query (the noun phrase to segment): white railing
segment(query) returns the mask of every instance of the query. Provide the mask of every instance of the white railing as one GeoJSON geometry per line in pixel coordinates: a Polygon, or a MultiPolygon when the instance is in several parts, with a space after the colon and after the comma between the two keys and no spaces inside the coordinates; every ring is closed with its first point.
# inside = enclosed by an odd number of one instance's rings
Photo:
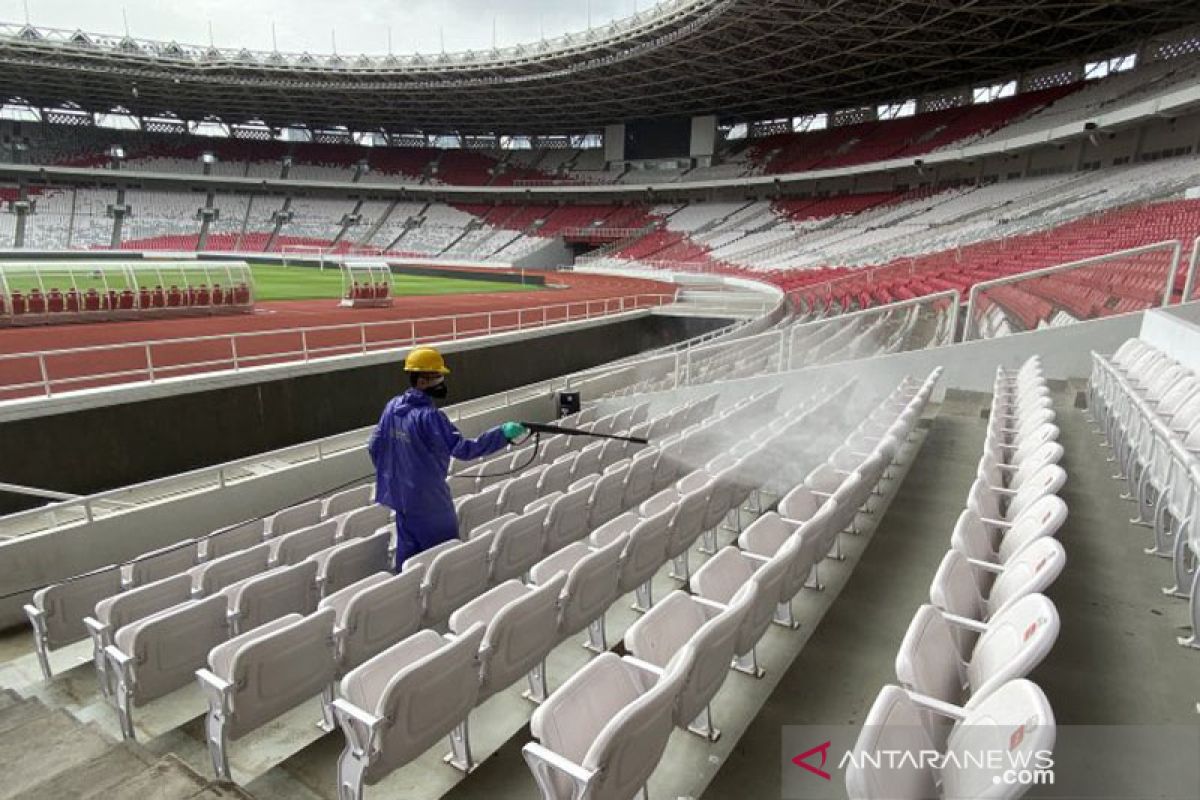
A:
{"type": "MultiPolygon", "coordinates": [[[[1038,323],[1050,321],[1036,318],[1031,328],[1029,319],[1022,319],[1022,309],[1000,307],[1007,302],[1010,306],[1020,304],[1031,306],[1024,311],[1037,316],[1037,310],[1031,304],[1059,309],[1063,298],[1052,295],[1044,289],[1038,293],[1015,287],[1005,300],[992,300],[987,293],[1061,274],[1083,271],[1089,280],[1096,280],[1107,268],[1123,279],[1161,281],[1161,293],[1156,302],[1133,299],[1144,308],[1134,310],[1169,305],[1172,299],[1183,245],[1179,240],[1168,240],[1045,268],[1032,270],[974,284],[970,292],[963,341],[1004,334],[981,329],[982,299],[989,300],[992,308],[997,308],[1004,319],[1018,322],[1020,330],[1036,329],[1038,323]],[[1166,265],[1140,260],[1160,253],[1166,255],[1166,265]]],[[[1109,293],[1100,287],[1077,283],[1070,287],[1057,287],[1082,301],[1084,292],[1095,292],[1111,301],[1121,299],[1124,295],[1109,293]]],[[[1098,317],[1100,313],[1089,313],[1082,319],[1072,314],[1075,322],[1098,317]]]]}
{"type": "Polygon", "coordinates": [[[1200,299],[1194,296],[1196,281],[1197,264],[1200,259],[1200,235],[1193,240],[1185,284],[1182,295],[1182,302],[1188,302],[1195,299],[1200,299]]]}
{"type": "Polygon", "coordinates": [[[232,333],[206,336],[111,344],[0,355],[0,397],[8,400],[32,396],[53,397],[66,391],[133,382],[157,382],[166,378],[220,371],[237,371],[269,364],[306,363],[320,359],[356,355],[438,341],[448,341],[537,328],[665,305],[674,301],[674,294],[656,293],[631,295],[521,308],[412,319],[232,333]]]}

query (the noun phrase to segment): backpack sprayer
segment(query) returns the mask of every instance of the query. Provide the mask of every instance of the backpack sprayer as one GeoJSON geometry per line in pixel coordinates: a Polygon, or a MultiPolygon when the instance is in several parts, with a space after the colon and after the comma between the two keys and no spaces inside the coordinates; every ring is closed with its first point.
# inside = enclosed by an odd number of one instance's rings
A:
{"type": "Polygon", "coordinates": [[[588,437],[602,439],[608,439],[644,445],[649,444],[649,439],[642,437],[636,437],[599,433],[541,423],[522,421],[520,424],[529,430],[529,435],[516,444],[523,445],[533,438],[534,445],[528,459],[522,464],[503,471],[491,473],[456,473],[451,477],[482,478],[489,479],[507,476],[522,471],[537,459],[540,448],[540,435],[544,433],[588,437]]]}

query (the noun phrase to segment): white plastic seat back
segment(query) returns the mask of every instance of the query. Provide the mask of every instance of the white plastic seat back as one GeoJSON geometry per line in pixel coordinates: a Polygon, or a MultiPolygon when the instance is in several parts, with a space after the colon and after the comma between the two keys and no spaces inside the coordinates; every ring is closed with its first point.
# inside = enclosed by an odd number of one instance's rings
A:
{"type": "Polygon", "coordinates": [[[988,614],[993,615],[1023,596],[1034,593],[1042,593],[1055,581],[1065,565],[1065,550],[1054,537],[1042,537],[1029,544],[1009,560],[1004,566],[1004,570],[997,576],[987,600],[988,614]]]}
{"type": "Polygon", "coordinates": [[[1006,510],[1006,518],[1012,520],[1034,502],[1044,496],[1057,493],[1065,484],[1067,477],[1066,472],[1056,464],[1047,464],[1038,469],[1035,473],[1025,480],[1015,496],[1013,496],[1006,510]]]}
{"type": "Polygon", "coordinates": [[[236,615],[238,632],[249,631],[267,622],[292,613],[309,614],[316,606],[316,582],[317,564],[309,561],[292,566],[279,567],[247,579],[223,590],[228,600],[228,607],[231,614],[236,615]]]}
{"type": "Polygon", "coordinates": [[[495,529],[490,557],[490,581],[497,584],[523,575],[541,559],[544,553],[545,519],[549,512],[548,506],[536,510],[513,516],[495,529]]]}
{"type": "Polygon", "coordinates": [[[587,506],[591,490],[590,486],[581,486],[559,496],[551,503],[545,524],[545,545],[547,554],[557,550],[565,545],[585,537],[589,531],[587,506]]]}
{"type": "Polygon", "coordinates": [[[592,491],[589,501],[589,526],[594,529],[621,513],[624,506],[624,483],[628,474],[628,465],[605,473],[593,484],[592,491]]]}
{"type": "Polygon", "coordinates": [[[266,519],[257,519],[237,524],[211,533],[204,540],[204,551],[206,560],[213,560],[231,553],[250,548],[262,542],[266,528],[266,519]]]}
{"type": "Polygon", "coordinates": [[[455,510],[458,520],[460,538],[465,537],[476,527],[494,518],[497,514],[497,499],[502,488],[502,484],[495,484],[475,494],[462,497],[455,501],[455,510]]]}
{"type": "Polygon", "coordinates": [[[95,606],[95,619],[109,626],[114,631],[132,622],[191,599],[191,578],[186,575],[175,575],[167,578],[116,594],[101,601],[95,606]]]}
{"type": "Polygon", "coordinates": [[[279,511],[267,520],[267,530],[271,539],[290,532],[315,525],[322,520],[324,499],[315,499],[279,511]]]}
{"type": "Polygon", "coordinates": [[[325,499],[322,513],[324,518],[332,518],[370,504],[375,486],[369,482],[362,485],[346,489],[331,495],[325,499]]]}
{"type": "Polygon", "coordinates": [[[899,759],[874,765],[868,758],[879,752],[894,752],[911,753],[937,751],[934,741],[924,726],[921,712],[900,687],[888,685],[882,688],[867,715],[853,751],[858,757],[851,759],[846,769],[846,788],[848,796],[854,800],[927,800],[943,797],[932,770],[915,759],[899,759]]]}
{"type": "Polygon", "coordinates": [[[213,649],[209,656],[210,671],[233,685],[232,707],[234,713],[225,719],[225,734],[235,740],[321,692],[336,676],[336,655],[332,631],[335,614],[331,609],[322,609],[306,617],[295,614],[276,619],[273,623],[240,635],[213,649]]]}
{"type": "Polygon", "coordinates": [[[338,520],[327,520],[316,525],[294,531],[271,540],[270,545],[272,552],[272,563],[276,565],[289,565],[298,564],[313,555],[334,545],[338,529],[338,520]]]}
{"type": "Polygon", "coordinates": [[[766,512],[752,523],[739,535],[737,542],[740,548],[748,552],[768,558],[774,555],[795,532],[798,527],[796,523],[774,512],[766,512]]]}
{"type": "Polygon", "coordinates": [[[498,599],[507,600],[497,609],[480,609],[480,613],[486,614],[486,630],[481,644],[482,670],[479,694],[480,701],[512,685],[536,667],[560,640],[557,634],[560,595],[566,582],[566,575],[561,573],[555,578],[536,588],[526,587],[514,580],[496,587],[452,615],[450,626],[453,631],[468,629],[476,621],[474,604],[485,605],[489,595],[495,593],[498,599]]]}
{"type": "Polygon", "coordinates": [[[322,596],[338,591],[368,576],[389,568],[389,549],[393,536],[390,528],[384,528],[374,534],[346,541],[309,558],[318,565],[318,583],[322,596]]]}
{"type": "Polygon", "coordinates": [[[272,547],[270,543],[264,543],[245,550],[237,551],[228,555],[202,563],[189,571],[193,579],[193,587],[201,596],[207,596],[235,583],[267,569],[272,547]]]}
{"type": "Polygon", "coordinates": [[[86,638],[87,632],[82,620],[92,614],[98,602],[119,593],[121,589],[121,567],[112,565],[92,573],[41,589],[34,594],[31,606],[38,611],[43,624],[47,647],[53,649],[86,638]]]}
{"type": "Polygon", "coordinates": [[[385,506],[377,504],[370,504],[352,510],[338,518],[337,540],[345,540],[372,535],[381,528],[392,524],[392,510],[385,506]]]}
{"type": "MultiPolygon", "coordinates": [[[[979,621],[986,621],[987,608],[979,589],[979,585],[966,556],[952,548],[944,556],[931,583],[930,592],[930,602],[937,608],[968,619],[979,621]]],[[[970,653],[976,639],[976,634],[954,627],[953,636],[964,657],[970,653]]]]}
{"type": "Polygon", "coordinates": [[[538,496],[544,496],[557,492],[566,492],[571,482],[571,477],[573,457],[570,458],[561,458],[548,465],[541,473],[538,488],[538,496]]]}
{"type": "Polygon", "coordinates": [[[777,506],[779,515],[790,520],[803,521],[811,518],[828,498],[817,495],[807,486],[802,484],[795,487],[782,497],[777,506]]]}
{"type": "Polygon", "coordinates": [[[197,540],[189,539],[140,556],[129,563],[129,574],[131,586],[139,586],[185,572],[197,564],[199,560],[199,549],[197,540]]]}
{"type": "Polygon", "coordinates": [[[220,594],[169,608],[136,621],[117,630],[114,639],[115,648],[134,659],[135,681],[123,684],[134,704],[138,705],[169,693],[195,680],[195,670],[203,666],[211,650],[228,638],[227,600],[220,594]]]}
{"type": "Polygon", "coordinates": [[[489,571],[488,556],[492,542],[492,535],[485,534],[466,542],[459,543],[438,555],[429,563],[425,577],[425,620],[431,624],[442,622],[458,607],[482,593],[488,587],[489,571]]]}
{"type": "Polygon", "coordinates": [[[378,749],[365,773],[365,782],[371,784],[418,756],[452,731],[467,715],[476,702],[479,685],[478,649],[484,633],[483,625],[477,625],[452,640],[447,640],[432,631],[423,630],[386,650],[348,674],[342,681],[342,694],[352,703],[373,715],[389,721],[377,742],[378,749]]]}
{"type": "Polygon", "coordinates": [[[619,595],[619,561],[628,541],[627,536],[620,536],[604,547],[586,554],[569,571],[564,590],[564,601],[561,611],[559,625],[559,636],[566,636],[577,632],[601,617],[619,595]]]}
{"type": "Polygon", "coordinates": [[[572,481],[601,471],[603,467],[602,460],[602,454],[603,442],[597,442],[586,447],[580,451],[573,464],[571,476],[572,481]]]}
{"type": "Polygon", "coordinates": [[[544,467],[535,467],[520,475],[511,478],[504,483],[497,498],[497,509],[498,513],[519,512],[538,497],[538,487],[544,467]]]}
{"type": "Polygon", "coordinates": [[[705,486],[683,496],[678,502],[669,524],[667,555],[671,558],[675,558],[687,551],[703,531],[702,527],[707,506],[709,489],[705,486]]]}
{"type": "Polygon", "coordinates": [[[1020,550],[1034,540],[1043,536],[1054,536],[1065,522],[1068,512],[1066,504],[1059,496],[1051,494],[1038,499],[1026,507],[1014,520],[1012,526],[1005,531],[999,545],[998,556],[1001,563],[1007,562],[1020,550]]]}
{"type": "Polygon", "coordinates": [[[620,593],[630,592],[649,581],[667,560],[667,548],[671,511],[666,511],[637,522],[629,532],[626,547],[621,559],[618,589],[620,593]]]}
{"type": "Polygon", "coordinates": [[[422,621],[421,591],[424,569],[417,567],[393,576],[387,573],[379,573],[322,600],[319,607],[335,609],[337,626],[343,631],[342,639],[341,666],[346,671],[362,663],[420,629],[422,621]]]}
{"type": "Polygon", "coordinates": [[[634,508],[646,499],[653,493],[656,456],[653,451],[642,451],[638,455],[632,458],[626,480],[622,506],[626,508],[634,508]]]}

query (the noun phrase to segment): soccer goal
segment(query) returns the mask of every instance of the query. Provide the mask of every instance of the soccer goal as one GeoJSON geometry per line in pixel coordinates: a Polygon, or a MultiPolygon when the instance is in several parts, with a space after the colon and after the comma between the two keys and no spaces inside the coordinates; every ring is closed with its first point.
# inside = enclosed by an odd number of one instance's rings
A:
{"type": "Polygon", "coordinates": [[[391,271],[387,262],[372,260],[342,260],[341,265],[342,285],[341,306],[358,308],[367,307],[387,307],[392,305],[391,271]]]}
{"type": "Polygon", "coordinates": [[[317,263],[320,270],[337,267],[332,257],[332,248],[327,246],[307,245],[283,245],[280,250],[284,266],[287,267],[317,263]]]}

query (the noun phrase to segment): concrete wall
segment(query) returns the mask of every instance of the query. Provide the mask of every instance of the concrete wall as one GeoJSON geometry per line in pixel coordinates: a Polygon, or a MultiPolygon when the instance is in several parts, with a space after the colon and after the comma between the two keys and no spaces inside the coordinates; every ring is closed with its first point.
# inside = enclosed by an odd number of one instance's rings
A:
{"type": "Polygon", "coordinates": [[[574,260],[574,252],[570,246],[566,244],[562,238],[557,237],[550,239],[546,239],[544,244],[526,255],[512,260],[511,264],[514,268],[537,269],[553,269],[572,264],[574,260]]]}
{"type": "MultiPolygon", "coordinates": [[[[372,424],[388,399],[406,388],[396,362],[391,360],[357,367],[151,399],[10,421],[0,425],[0,459],[5,481],[78,494],[88,494],[219,463],[372,424]]],[[[452,354],[451,400],[463,401],[562,375],[685,339],[725,325],[729,321],[709,318],[683,318],[647,314],[636,319],[481,348],[459,350],[452,354]]],[[[22,496],[0,494],[0,514],[38,504],[22,496]]]]}

